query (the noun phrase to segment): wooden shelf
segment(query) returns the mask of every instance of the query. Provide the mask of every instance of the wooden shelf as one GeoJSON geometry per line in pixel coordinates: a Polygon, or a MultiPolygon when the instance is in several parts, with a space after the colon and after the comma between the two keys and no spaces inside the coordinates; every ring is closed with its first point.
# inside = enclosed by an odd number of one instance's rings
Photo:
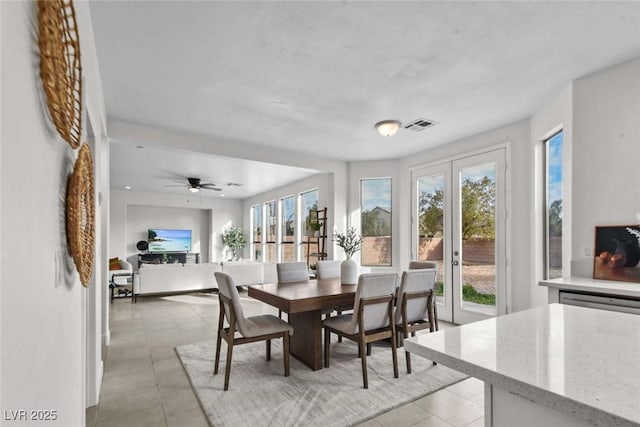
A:
{"type": "Polygon", "coordinates": [[[310,265],[310,257],[314,257],[320,260],[325,260],[327,257],[326,247],[327,231],[327,208],[325,207],[321,209],[311,209],[309,212],[309,218],[314,218],[320,225],[319,236],[306,236],[307,252],[307,265],[310,265]],[[315,247],[315,252],[310,251],[313,244],[315,247]]]}

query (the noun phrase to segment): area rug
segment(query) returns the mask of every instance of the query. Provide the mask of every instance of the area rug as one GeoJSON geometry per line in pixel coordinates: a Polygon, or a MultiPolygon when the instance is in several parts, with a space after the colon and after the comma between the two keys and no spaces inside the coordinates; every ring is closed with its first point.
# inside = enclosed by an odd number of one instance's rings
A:
{"type": "Polygon", "coordinates": [[[331,345],[331,366],[314,372],[294,358],[290,358],[290,377],[284,377],[281,340],[272,342],[272,360],[268,363],[265,358],[265,343],[261,342],[235,346],[232,361],[229,390],[223,392],[226,345],[223,341],[219,374],[212,376],[215,353],[215,341],[210,341],[177,347],[176,350],[211,426],[346,426],[355,425],[390,410],[467,378],[463,374],[414,355],[412,359],[412,373],[407,375],[403,348],[398,350],[399,378],[394,380],[390,347],[374,346],[372,355],[367,357],[369,389],[363,389],[361,365],[356,344],[347,340],[331,345]]]}

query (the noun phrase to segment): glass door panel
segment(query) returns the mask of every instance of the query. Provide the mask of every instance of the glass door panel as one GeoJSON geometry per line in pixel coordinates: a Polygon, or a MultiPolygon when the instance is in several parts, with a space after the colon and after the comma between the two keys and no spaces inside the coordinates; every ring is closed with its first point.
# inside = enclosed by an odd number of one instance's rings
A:
{"type": "Polygon", "coordinates": [[[452,305],[450,257],[450,226],[450,203],[449,198],[450,164],[443,164],[438,166],[416,170],[413,174],[413,181],[415,188],[413,232],[413,259],[435,263],[437,267],[436,288],[436,300],[439,317],[444,320],[452,321],[452,305]]]}
{"type": "Polygon", "coordinates": [[[498,300],[505,308],[504,287],[505,266],[504,257],[504,215],[499,216],[499,212],[504,212],[504,149],[457,160],[452,163],[452,173],[455,196],[452,201],[454,213],[453,242],[453,259],[454,317],[457,323],[464,323],[479,320],[506,312],[499,309],[498,300]]]}
{"type": "Polygon", "coordinates": [[[465,167],[460,170],[460,176],[462,249],[460,255],[461,281],[462,285],[461,304],[464,309],[480,312],[489,315],[495,315],[496,280],[495,265],[495,172],[496,164],[492,162],[475,166],[465,167]]]}

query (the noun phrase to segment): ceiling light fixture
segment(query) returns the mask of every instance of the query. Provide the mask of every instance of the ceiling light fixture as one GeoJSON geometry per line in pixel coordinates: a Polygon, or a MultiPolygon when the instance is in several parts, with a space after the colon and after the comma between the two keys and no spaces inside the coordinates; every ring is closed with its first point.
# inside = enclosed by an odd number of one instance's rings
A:
{"type": "Polygon", "coordinates": [[[397,133],[401,125],[401,122],[397,120],[386,120],[378,122],[374,125],[380,135],[387,137],[392,136],[397,133]]]}
{"type": "Polygon", "coordinates": [[[189,187],[188,190],[189,191],[193,193],[196,193],[200,191],[199,188],[195,187],[189,187]]]}

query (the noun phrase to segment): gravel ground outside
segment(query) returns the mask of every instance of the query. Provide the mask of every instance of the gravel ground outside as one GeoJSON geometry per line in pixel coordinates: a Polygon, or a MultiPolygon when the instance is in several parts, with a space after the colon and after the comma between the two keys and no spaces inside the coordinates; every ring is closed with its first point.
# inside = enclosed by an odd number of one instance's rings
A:
{"type": "MultiPolygon", "coordinates": [[[[495,294],[495,265],[463,265],[462,275],[463,273],[463,283],[472,285],[477,292],[487,294],[495,294]]],[[[443,281],[442,274],[442,261],[435,261],[438,265],[438,274],[437,281],[443,281]]]]}

